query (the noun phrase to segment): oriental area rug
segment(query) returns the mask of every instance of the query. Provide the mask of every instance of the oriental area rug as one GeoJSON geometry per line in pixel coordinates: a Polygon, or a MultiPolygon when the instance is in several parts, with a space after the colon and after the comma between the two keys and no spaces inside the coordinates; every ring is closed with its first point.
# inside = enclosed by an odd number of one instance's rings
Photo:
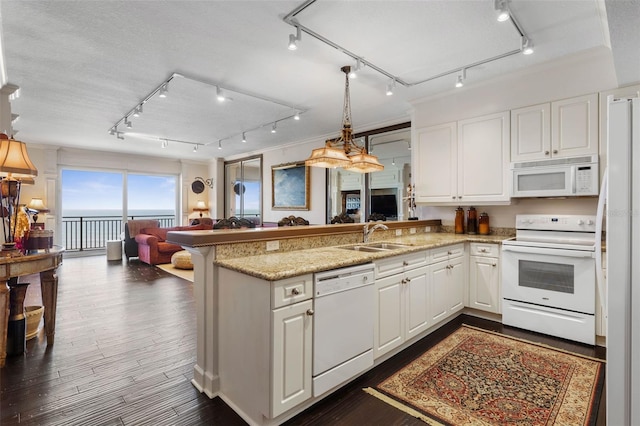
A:
{"type": "Polygon", "coordinates": [[[492,332],[464,325],[452,334],[374,388],[366,388],[365,391],[431,425],[594,425],[603,388],[605,366],[603,361],[559,350],[492,332]]]}

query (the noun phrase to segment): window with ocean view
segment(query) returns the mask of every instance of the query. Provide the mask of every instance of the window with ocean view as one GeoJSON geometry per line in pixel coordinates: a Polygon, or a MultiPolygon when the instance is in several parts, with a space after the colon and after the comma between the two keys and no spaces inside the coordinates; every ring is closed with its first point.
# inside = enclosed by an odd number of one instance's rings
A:
{"type": "Polygon", "coordinates": [[[177,202],[177,177],[169,175],[147,175],[122,172],[94,171],[63,169],[62,174],[62,241],[68,251],[78,251],[106,248],[106,240],[122,239],[123,223],[128,219],[159,219],[162,226],[173,226],[176,222],[177,202]]]}

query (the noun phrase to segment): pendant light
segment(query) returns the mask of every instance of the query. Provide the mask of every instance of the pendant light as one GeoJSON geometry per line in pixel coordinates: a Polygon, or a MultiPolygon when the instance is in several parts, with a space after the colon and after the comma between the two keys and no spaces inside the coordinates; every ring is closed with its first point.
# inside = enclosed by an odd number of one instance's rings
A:
{"type": "Polygon", "coordinates": [[[345,75],[345,92],[343,112],[343,126],[341,132],[341,136],[335,140],[327,140],[324,147],[313,150],[309,158],[304,162],[308,166],[331,168],[341,167],[346,170],[364,173],[379,171],[383,170],[384,166],[379,162],[377,157],[367,153],[366,148],[358,146],[353,139],[352,130],[349,85],[349,74],[351,70],[351,66],[345,66],[340,69],[345,75]]]}

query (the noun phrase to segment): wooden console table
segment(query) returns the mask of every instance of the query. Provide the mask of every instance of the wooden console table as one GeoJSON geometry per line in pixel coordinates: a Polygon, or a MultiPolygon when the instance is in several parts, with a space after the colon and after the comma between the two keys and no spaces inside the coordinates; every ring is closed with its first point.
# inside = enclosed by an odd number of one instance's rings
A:
{"type": "Polygon", "coordinates": [[[63,247],[55,246],[48,250],[42,250],[19,257],[0,257],[0,368],[4,367],[6,359],[7,330],[9,314],[9,289],[7,282],[10,278],[40,273],[40,282],[42,299],[44,307],[44,325],[48,345],[54,343],[56,313],[58,281],[55,271],[62,262],[63,247]]]}

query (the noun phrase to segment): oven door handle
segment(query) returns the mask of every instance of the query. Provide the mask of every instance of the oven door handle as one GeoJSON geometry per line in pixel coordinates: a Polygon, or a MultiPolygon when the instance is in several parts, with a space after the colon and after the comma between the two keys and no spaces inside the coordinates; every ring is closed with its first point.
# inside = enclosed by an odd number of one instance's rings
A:
{"type": "Polygon", "coordinates": [[[589,251],[574,250],[560,249],[555,249],[536,247],[514,246],[506,245],[502,244],[502,251],[509,252],[532,254],[548,255],[553,256],[560,256],[580,258],[594,258],[594,253],[589,251]]]}

